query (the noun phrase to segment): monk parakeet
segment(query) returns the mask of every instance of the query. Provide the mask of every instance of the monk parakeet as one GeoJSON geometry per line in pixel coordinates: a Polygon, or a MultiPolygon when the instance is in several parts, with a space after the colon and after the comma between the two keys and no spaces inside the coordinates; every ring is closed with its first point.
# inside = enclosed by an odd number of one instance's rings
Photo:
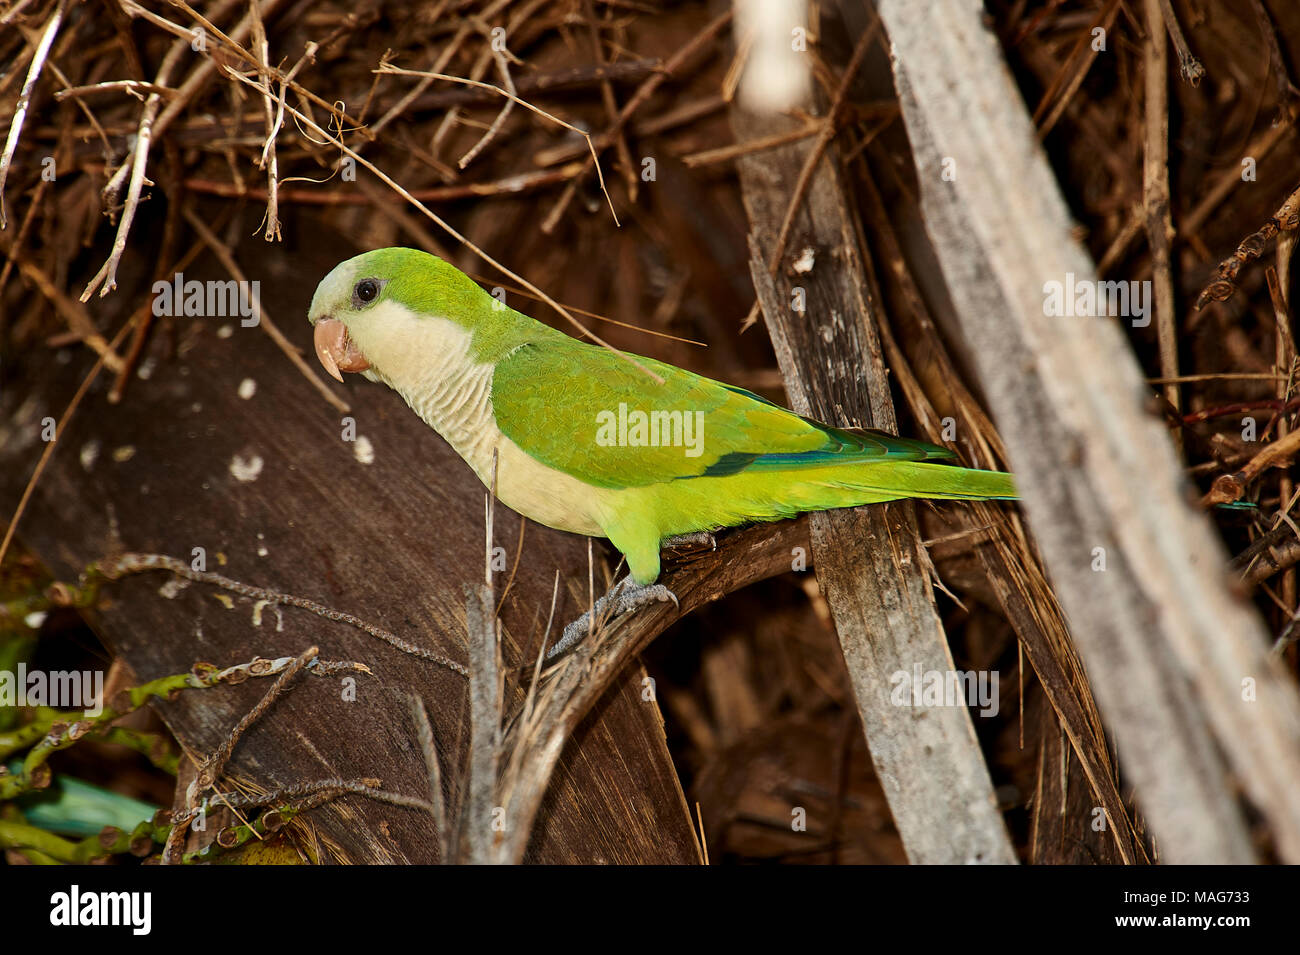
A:
{"type": "Polygon", "coordinates": [[[1016,492],[1011,475],[934,463],[954,456],[944,448],[871,430],[836,428],[798,415],[752,393],[646,357],[635,359],[663,382],[611,350],[578,340],[503,305],[452,265],[423,251],[389,247],[359,255],[336,266],[318,285],[309,311],[318,358],[333,378],[352,371],[389,386],[491,486],[495,454],[498,499],[529,519],[565,531],[608,538],[625,556],[636,589],[658,600],[672,597],[653,585],[660,573],[660,542],[671,537],[820,510],[909,498],[972,499],[1014,498],[1016,492]]]}

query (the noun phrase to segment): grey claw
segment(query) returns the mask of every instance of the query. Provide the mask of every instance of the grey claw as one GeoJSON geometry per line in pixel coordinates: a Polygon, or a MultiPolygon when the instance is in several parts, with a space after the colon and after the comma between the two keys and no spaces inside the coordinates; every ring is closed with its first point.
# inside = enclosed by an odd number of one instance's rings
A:
{"type": "Polygon", "coordinates": [[[634,584],[628,576],[616,584],[610,591],[597,600],[592,610],[585,612],[577,619],[566,626],[559,641],[547,652],[546,658],[550,660],[570,649],[581,641],[592,630],[592,614],[598,622],[633,612],[653,602],[671,602],[680,609],[679,599],[666,586],[659,584],[643,586],[634,584]]]}

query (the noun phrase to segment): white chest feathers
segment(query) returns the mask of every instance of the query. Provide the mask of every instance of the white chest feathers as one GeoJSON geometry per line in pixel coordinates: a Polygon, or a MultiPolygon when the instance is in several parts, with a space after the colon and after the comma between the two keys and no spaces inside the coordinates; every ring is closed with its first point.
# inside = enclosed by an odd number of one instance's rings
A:
{"type": "Polygon", "coordinates": [[[437,317],[417,314],[398,303],[387,301],[366,312],[366,320],[353,322],[348,331],[372,367],[366,376],[387,384],[468,463],[485,486],[491,486],[496,451],[497,495],[505,505],[539,523],[576,533],[604,535],[597,518],[604,491],[538,462],[502,433],[497,424],[490,399],[494,365],[476,362],[470,353],[471,333],[456,323],[437,317]]]}

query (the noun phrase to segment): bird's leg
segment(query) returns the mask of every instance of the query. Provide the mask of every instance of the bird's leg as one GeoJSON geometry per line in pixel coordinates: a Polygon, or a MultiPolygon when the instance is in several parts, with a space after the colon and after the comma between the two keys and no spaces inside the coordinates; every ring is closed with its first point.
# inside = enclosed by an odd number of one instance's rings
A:
{"type": "Polygon", "coordinates": [[[566,626],[560,639],[547,653],[547,660],[552,659],[577,645],[593,628],[593,614],[595,627],[619,615],[632,612],[654,602],[670,602],[678,606],[677,597],[663,584],[637,585],[629,575],[616,583],[608,592],[595,601],[594,607],[566,626]]]}

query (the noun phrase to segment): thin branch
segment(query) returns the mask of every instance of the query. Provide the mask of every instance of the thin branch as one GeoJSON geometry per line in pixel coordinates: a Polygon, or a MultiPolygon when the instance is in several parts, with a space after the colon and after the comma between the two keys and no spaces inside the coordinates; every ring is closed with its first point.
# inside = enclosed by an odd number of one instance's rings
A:
{"type": "MultiPolygon", "coordinates": [[[[590,135],[577,127],[534,105],[518,97],[514,91],[512,82],[510,91],[488,83],[441,73],[407,70],[386,63],[373,72],[439,79],[497,92],[511,102],[516,103],[584,137],[590,151],[590,163],[595,165],[602,191],[605,196],[616,225],[619,221],[603,179],[598,160],[595,146],[590,135]]],[[[467,161],[463,157],[459,165],[463,169],[467,161]]],[[[580,172],[585,172],[588,166],[584,166],[580,172]]],[[[510,75],[505,74],[508,81],[510,75]]]]}
{"type": "Polygon", "coordinates": [[[441,862],[450,863],[449,853],[450,837],[447,812],[442,789],[442,772],[432,728],[424,703],[418,696],[412,696],[410,702],[412,718],[416,726],[416,734],[426,766],[430,790],[431,812],[438,836],[441,862]]]}
{"type": "MultiPolygon", "coordinates": [[[[145,179],[145,172],[155,124],[163,98],[155,92],[149,95],[141,111],[133,152],[133,160],[130,166],[130,182],[123,212],[109,257],[101,268],[86,286],[79,301],[86,302],[98,288],[101,298],[117,287],[116,272],[119,261],[125,251],[130,230],[136,213],[145,179]]],[[[165,56],[153,83],[158,87],[168,87],[171,72],[189,49],[188,42],[176,41],[165,56]]],[[[110,182],[110,188],[126,168],[126,164],[110,182]]]]}
{"type": "Polygon", "coordinates": [[[38,42],[11,121],[9,132],[0,161],[0,231],[8,227],[3,198],[4,187],[28,109],[32,92],[39,77],[68,6],[68,0],[60,0],[46,25],[38,42]]]}
{"type": "Polygon", "coordinates": [[[290,606],[305,610],[323,618],[349,625],[381,640],[402,652],[437,664],[467,677],[469,671],[464,665],[437,653],[411,643],[386,630],[345,612],[339,611],[309,599],[243,583],[213,572],[193,570],[188,562],[167,555],[134,553],[124,553],[101,562],[98,569],[106,579],[115,580],[124,575],[156,571],[166,571],[188,580],[213,586],[251,599],[264,601],[268,604],[290,606]]]}
{"type": "Polygon", "coordinates": [[[492,45],[490,49],[505,88],[506,101],[489,127],[480,138],[460,159],[457,164],[459,169],[464,170],[498,134],[514,107],[517,94],[513,79],[509,71],[509,63],[504,52],[492,45]]]}
{"type": "MultiPolygon", "coordinates": [[[[264,237],[267,242],[281,240],[281,231],[278,213],[278,193],[279,182],[276,138],[282,117],[273,104],[270,76],[269,43],[264,25],[255,0],[250,3],[254,51],[268,70],[260,75],[266,130],[266,137],[258,168],[267,170],[268,179],[264,237]]],[[[285,86],[281,84],[281,95],[285,86]]],[[[298,66],[304,61],[300,59],[298,66]]]]}
{"type": "Polygon", "coordinates": [[[1181,77],[1193,87],[1198,86],[1205,73],[1203,65],[1192,53],[1182,32],[1181,27],[1170,0],[1158,0],[1159,6],[1156,17],[1152,18],[1150,5],[1147,10],[1148,29],[1158,35],[1161,18],[1167,28],[1178,55],[1181,77]]]}
{"type": "MultiPolygon", "coordinates": [[[[421,201],[442,202],[468,198],[517,195],[554,185],[575,178],[581,171],[581,164],[571,163],[559,168],[521,173],[488,182],[464,183],[410,190],[410,194],[421,201]]],[[[280,188],[277,193],[280,201],[316,205],[367,205],[372,201],[369,197],[349,192],[328,192],[314,189],[280,188]]],[[[239,182],[225,182],[199,178],[188,178],[183,182],[187,190],[224,197],[263,200],[268,196],[266,189],[246,186],[239,182]]],[[[288,177],[280,182],[311,181],[303,177],[288,177]]]]}
{"type": "Polygon", "coordinates": [[[239,740],[254,723],[261,718],[280,695],[289,682],[318,656],[319,648],[312,646],[295,658],[276,679],[258,703],[247,712],[203,765],[190,786],[190,798],[215,785],[223,772],[239,740]]]}
{"type": "MultiPolygon", "coordinates": [[[[1143,197],[1148,241],[1152,256],[1157,333],[1162,377],[1175,380],[1179,373],[1177,348],[1176,307],[1172,274],[1171,251],[1173,228],[1170,207],[1168,172],[1168,138],[1167,49],[1161,23],[1161,4],[1168,0],[1146,0],[1145,7],[1148,29],[1145,51],[1145,113],[1144,188],[1143,197]]],[[[1181,390],[1176,381],[1164,385],[1165,397],[1176,410],[1181,408],[1181,390]]],[[[1173,438],[1181,453],[1181,433],[1175,431],[1173,438]]]]}
{"type": "Polygon", "coordinates": [[[66,88],[55,93],[54,100],[61,102],[70,97],[80,97],[92,96],[100,93],[121,90],[137,96],[141,94],[157,94],[168,98],[176,96],[178,92],[175,88],[163,86],[144,81],[132,80],[116,80],[66,88]]]}

